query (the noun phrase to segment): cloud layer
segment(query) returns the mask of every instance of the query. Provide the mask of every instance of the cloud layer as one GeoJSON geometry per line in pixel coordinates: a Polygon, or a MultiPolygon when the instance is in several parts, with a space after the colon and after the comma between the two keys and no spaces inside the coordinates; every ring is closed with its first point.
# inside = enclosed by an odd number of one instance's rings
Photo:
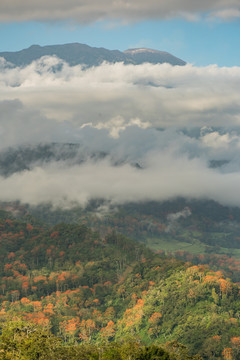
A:
{"type": "Polygon", "coordinates": [[[202,159],[197,158],[191,159],[185,154],[177,155],[168,151],[154,151],[141,159],[145,166],[142,170],[125,163],[115,167],[109,159],[96,162],[88,161],[81,165],[69,165],[65,163],[53,162],[44,166],[35,166],[30,170],[14,174],[6,178],[0,177],[0,195],[2,201],[17,200],[34,205],[51,202],[54,206],[69,207],[79,204],[85,206],[89,200],[99,198],[104,199],[114,204],[120,204],[131,201],[163,200],[172,199],[179,196],[187,198],[204,199],[213,199],[223,204],[240,206],[239,184],[240,180],[240,171],[227,173],[214,169],[210,169],[202,159]]]}
{"type": "Polygon", "coordinates": [[[240,67],[222,68],[211,66],[199,68],[191,65],[181,66],[143,64],[138,66],[105,63],[100,67],[85,69],[80,66],[71,67],[56,58],[46,57],[24,68],[12,68],[2,60],[0,75],[0,137],[1,151],[5,151],[9,145],[13,147],[27,145],[34,146],[38,143],[54,142],[80,144],[79,153],[87,154],[85,163],[80,164],[76,161],[59,161],[31,163],[28,171],[17,172],[7,177],[0,177],[0,200],[17,200],[34,204],[50,201],[57,206],[71,206],[77,203],[84,205],[92,198],[104,198],[113,203],[117,204],[129,201],[164,200],[178,196],[213,199],[224,204],[240,206],[239,184],[240,180],[240,67]],[[108,155],[99,161],[91,159],[91,154],[102,152],[108,155]]]}
{"type": "Polygon", "coordinates": [[[43,0],[40,2],[36,0],[22,0],[20,3],[19,0],[1,0],[0,7],[0,21],[15,21],[38,20],[60,20],[73,19],[81,23],[113,19],[127,21],[136,21],[144,19],[162,19],[182,16],[188,19],[194,19],[197,13],[211,11],[216,12],[216,15],[222,16],[222,13],[226,19],[226,11],[231,13],[239,8],[239,0],[212,0],[208,1],[176,0],[171,1],[159,0],[150,0],[147,2],[143,0],[104,0],[100,2],[97,0],[86,1],[88,0],[71,0],[67,1],[61,0],[55,0],[49,1],[43,0]]]}
{"type": "Polygon", "coordinates": [[[191,65],[181,66],[172,66],[168,64],[162,64],[125,65],[121,63],[111,64],[105,63],[98,67],[85,69],[80,66],[71,67],[56,58],[45,57],[24,68],[10,68],[3,61],[0,73],[0,146],[4,147],[34,140],[41,141],[77,141],[83,127],[90,126],[99,129],[107,129],[113,137],[118,137],[120,132],[129,126],[136,125],[143,128],[152,127],[164,127],[240,126],[240,104],[239,100],[240,84],[240,67],[220,68],[214,65],[205,67],[195,67],[191,65]]]}

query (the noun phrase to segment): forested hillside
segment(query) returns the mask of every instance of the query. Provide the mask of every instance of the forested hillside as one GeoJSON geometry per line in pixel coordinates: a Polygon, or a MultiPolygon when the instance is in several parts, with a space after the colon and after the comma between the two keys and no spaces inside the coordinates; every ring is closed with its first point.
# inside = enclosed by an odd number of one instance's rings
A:
{"type": "Polygon", "coordinates": [[[240,212],[239,208],[223,206],[213,201],[199,201],[179,199],[165,202],[155,202],[131,203],[116,207],[109,206],[101,200],[90,202],[85,209],[79,206],[69,209],[52,208],[49,204],[33,207],[16,203],[1,203],[1,207],[11,212],[13,216],[22,221],[32,221],[36,224],[45,224],[52,226],[62,222],[69,224],[84,224],[104,237],[113,231],[123,234],[157,252],[163,252],[168,255],[172,255],[183,261],[189,261],[196,265],[207,264],[215,271],[220,270],[235,282],[240,282],[240,212]]]}
{"type": "Polygon", "coordinates": [[[48,205],[33,207],[28,209],[34,216],[51,225],[58,223],[62,221],[69,223],[84,222],[89,226],[102,234],[106,234],[110,229],[114,228],[118,232],[122,233],[138,241],[141,241],[154,250],[163,249],[167,251],[173,251],[182,250],[194,253],[215,253],[228,255],[240,258],[240,242],[239,238],[240,228],[240,209],[236,207],[223,206],[216,202],[205,200],[189,200],[178,198],[171,201],[159,202],[155,201],[149,202],[129,203],[115,207],[110,205],[106,202],[100,200],[90,202],[86,208],[77,207],[67,210],[57,208],[55,209],[48,205]]]}
{"type": "Polygon", "coordinates": [[[14,219],[10,214],[2,211],[0,223],[1,261],[1,297],[0,317],[2,326],[7,322],[17,318],[30,323],[40,325],[43,329],[50,330],[66,344],[99,344],[109,342],[118,343],[126,339],[149,346],[153,344],[164,346],[168,343],[175,341],[188,347],[191,355],[199,354],[205,359],[231,359],[225,355],[231,353],[232,359],[237,359],[240,348],[239,325],[239,314],[240,304],[239,287],[221,271],[214,271],[207,265],[193,265],[189,262],[185,263],[170,256],[154,253],[143,245],[114,232],[101,236],[82,224],[59,224],[53,227],[41,226],[32,219],[29,223],[14,219]]]}

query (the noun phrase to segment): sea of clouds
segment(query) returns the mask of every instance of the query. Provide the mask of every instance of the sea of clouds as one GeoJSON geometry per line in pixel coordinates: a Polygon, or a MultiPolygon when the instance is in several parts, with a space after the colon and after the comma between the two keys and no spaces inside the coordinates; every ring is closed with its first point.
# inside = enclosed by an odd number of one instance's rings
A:
{"type": "Polygon", "coordinates": [[[0,66],[0,151],[6,152],[9,147],[34,146],[40,143],[80,143],[80,151],[88,153],[104,152],[108,155],[97,161],[90,157],[82,164],[66,161],[55,161],[32,164],[28,170],[17,172],[7,177],[0,177],[0,199],[5,201],[18,200],[34,205],[50,201],[57,206],[70,206],[77,203],[83,205],[93,198],[104,198],[113,203],[118,204],[130,201],[161,200],[171,199],[178,196],[189,198],[204,198],[216,200],[223,204],[240,206],[240,102],[239,98],[240,86],[240,67],[225,68],[214,65],[203,67],[196,67],[190,64],[183,66],[172,66],[168,64],[144,64],[136,66],[120,63],[112,64],[104,63],[99,67],[86,68],[80,65],[72,67],[55,57],[45,57],[23,68],[15,68],[1,59],[0,66]]]}

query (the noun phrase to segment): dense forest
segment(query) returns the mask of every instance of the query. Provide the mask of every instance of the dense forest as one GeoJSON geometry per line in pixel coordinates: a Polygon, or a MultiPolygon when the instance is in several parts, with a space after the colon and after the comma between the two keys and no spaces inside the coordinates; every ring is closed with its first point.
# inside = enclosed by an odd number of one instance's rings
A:
{"type": "Polygon", "coordinates": [[[234,264],[221,264],[215,269],[206,262],[204,258],[196,264],[197,258],[187,259],[188,253],[178,253],[179,259],[161,251],[153,252],[142,243],[131,240],[110,228],[107,234],[102,235],[83,224],[72,224],[42,225],[31,216],[25,216],[28,222],[16,218],[11,214],[2,210],[0,216],[0,241],[1,247],[0,264],[0,319],[2,331],[0,346],[0,353],[3,359],[56,359],[171,359],[238,359],[240,351],[239,315],[240,303],[239,285],[235,281],[234,264]],[[38,342],[43,349],[40,355],[32,355],[28,354],[33,342],[38,342]],[[49,344],[54,344],[52,355],[46,355],[49,344]],[[25,332],[32,335],[25,339],[25,332]]]}

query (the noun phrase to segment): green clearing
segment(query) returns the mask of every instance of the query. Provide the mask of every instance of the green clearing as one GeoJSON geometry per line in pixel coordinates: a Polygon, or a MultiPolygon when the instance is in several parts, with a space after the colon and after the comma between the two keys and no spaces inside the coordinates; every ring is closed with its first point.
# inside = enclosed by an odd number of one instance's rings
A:
{"type": "Polygon", "coordinates": [[[180,250],[188,251],[189,252],[195,254],[204,253],[205,251],[205,244],[202,244],[199,240],[195,239],[193,239],[191,243],[189,242],[180,241],[175,239],[171,239],[171,240],[164,238],[147,238],[146,243],[147,246],[154,251],[158,251],[161,250],[169,252],[174,252],[180,250]]]}
{"type": "Polygon", "coordinates": [[[231,256],[238,260],[240,260],[240,249],[230,248],[232,249],[226,248],[220,248],[220,252],[221,254],[225,254],[229,256],[231,256]]]}
{"type": "Polygon", "coordinates": [[[216,247],[206,246],[208,245],[201,242],[201,241],[195,238],[190,241],[192,242],[181,241],[174,238],[170,239],[163,237],[156,237],[152,238],[150,237],[146,239],[146,246],[156,252],[160,250],[167,252],[175,252],[181,250],[186,251],[193,254],[203,254],[212,249],[214,253],[223,255],[224,254],[228,256],[233,257],[238,260],[240,260],[240,249],[233,248],[219,247],[216,250],[216,247]]]}

